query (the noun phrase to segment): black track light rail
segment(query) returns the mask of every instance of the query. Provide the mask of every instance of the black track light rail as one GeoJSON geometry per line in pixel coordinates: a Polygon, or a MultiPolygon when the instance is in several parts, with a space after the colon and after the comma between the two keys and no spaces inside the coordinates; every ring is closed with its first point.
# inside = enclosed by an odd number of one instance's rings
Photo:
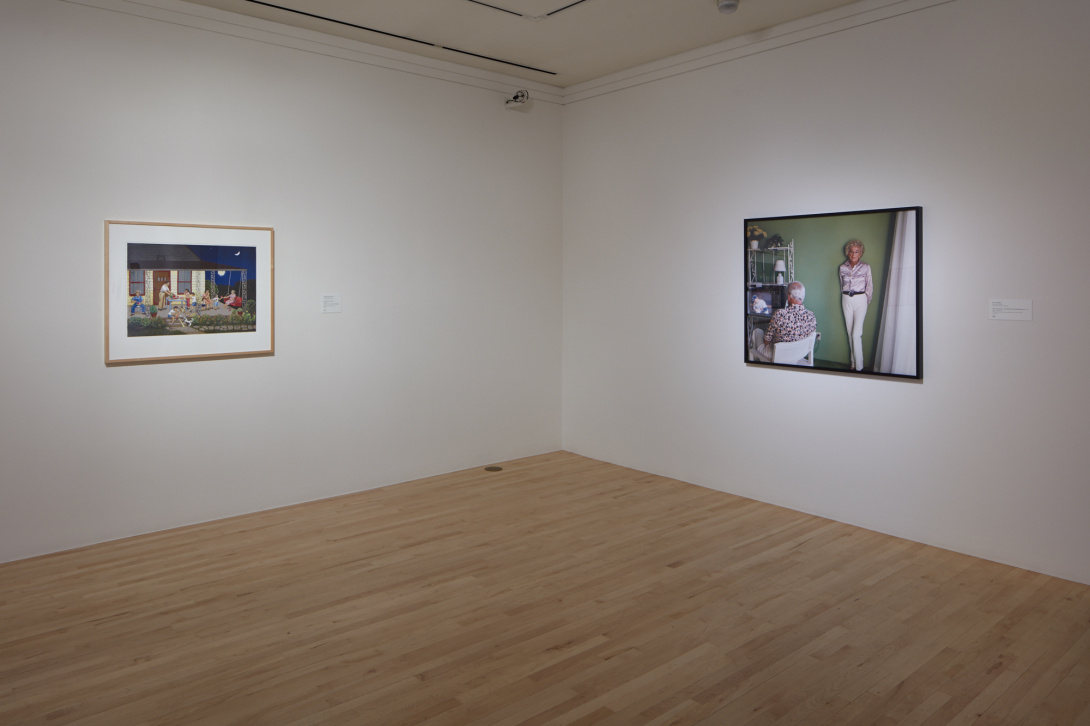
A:
{"type": "MultiPolygon", "coordinates": [[[[414,38],[328,17],[259,0],[246,0],[250,3],[311,18],[407,41],[506,65],[554,76],[558,73],[522,64],[496,58],[414,38]]],[[[576,0],[581,3],[586,0],[576,0]]]]}
{"type": "Polygon", "coordinates": [[[486,7],[519,17],[529,17],[521,13],[479,0],[466,0],[469,2],[486,7]]]}
{"type": "Polygon", "coordinates": [[[545,17],[550,17],[556,14],[575,6],[587,1],[588,0],[576,0],[566,5],[553,11],[546,13],[545,17]]]}
{"type": "Polygon", "coordinates": [[[545,17],[549,17],[587,1],[588,0],[576,0],[555,10],[551,11],[540,17],[532,16],[505,8],[480,0],[466,0],[469,2],[523,18],[534,19],[540,19],[545,17]]]}

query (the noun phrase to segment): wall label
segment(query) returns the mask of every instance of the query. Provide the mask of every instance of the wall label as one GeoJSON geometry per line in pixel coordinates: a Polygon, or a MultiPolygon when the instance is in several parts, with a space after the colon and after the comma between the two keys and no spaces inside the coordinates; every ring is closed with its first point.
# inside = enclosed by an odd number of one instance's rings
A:
{"type": "Polygon", "coordinates": [[[989,318],[995,320],[1032,321],[1032,299],[991,298],[989,302],[989,318]]]}
{"type": "Polygon", "coordinates": [[[341,304],[341,294],[322,294],[320,297],[320,312],[324,314],[329,313],[341,313],[342,309],[341,304]]]}

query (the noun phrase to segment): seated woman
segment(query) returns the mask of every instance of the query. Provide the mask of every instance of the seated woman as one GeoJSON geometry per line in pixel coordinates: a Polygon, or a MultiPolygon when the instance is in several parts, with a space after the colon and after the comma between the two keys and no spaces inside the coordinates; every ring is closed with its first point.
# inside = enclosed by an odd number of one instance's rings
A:
{"type": "Polygon", "coordinates": [[[751,359],[763,362],[772,362],[775,344],[782,342],[795,342],[806,338],[817,331],[816,317],[813,312],[806,309],[803,305],[806,293],[805,286],[800,281],[793,281],[787,286],[788,306],[775,312],[770,320],[768,331],[758,328],[754,328],[750,347],[751,359]]]}

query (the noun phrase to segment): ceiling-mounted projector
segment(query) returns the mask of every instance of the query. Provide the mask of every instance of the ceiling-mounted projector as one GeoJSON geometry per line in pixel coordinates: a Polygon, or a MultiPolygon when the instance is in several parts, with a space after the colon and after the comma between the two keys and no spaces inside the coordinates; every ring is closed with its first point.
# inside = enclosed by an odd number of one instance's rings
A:
{"type": "Polygon", "coordinates": [[[717,0],[718,10],[724,14],[730,14],[737,10],[739,4],[739,0],[717,0]]]}

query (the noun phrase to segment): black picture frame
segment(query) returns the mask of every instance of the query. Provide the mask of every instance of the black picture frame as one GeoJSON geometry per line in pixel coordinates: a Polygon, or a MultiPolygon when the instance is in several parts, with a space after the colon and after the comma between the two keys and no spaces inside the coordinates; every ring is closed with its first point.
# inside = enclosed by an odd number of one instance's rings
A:
{"type": "Polygon", "coordinates": [[[746,218],[743,229],[745,362],[749,365],[917,380],[923,379],[922,253],[923,249],[923,214],[920,205],[841,212],[746,218]],[[862,242],[863,252],[853,267],[847,255],[849,241],[862,242]],[[805,294],[801,305],[789,296],[792,290],[805,294]],[[806,333],[816,328],[812,343],[806,333]]]}

